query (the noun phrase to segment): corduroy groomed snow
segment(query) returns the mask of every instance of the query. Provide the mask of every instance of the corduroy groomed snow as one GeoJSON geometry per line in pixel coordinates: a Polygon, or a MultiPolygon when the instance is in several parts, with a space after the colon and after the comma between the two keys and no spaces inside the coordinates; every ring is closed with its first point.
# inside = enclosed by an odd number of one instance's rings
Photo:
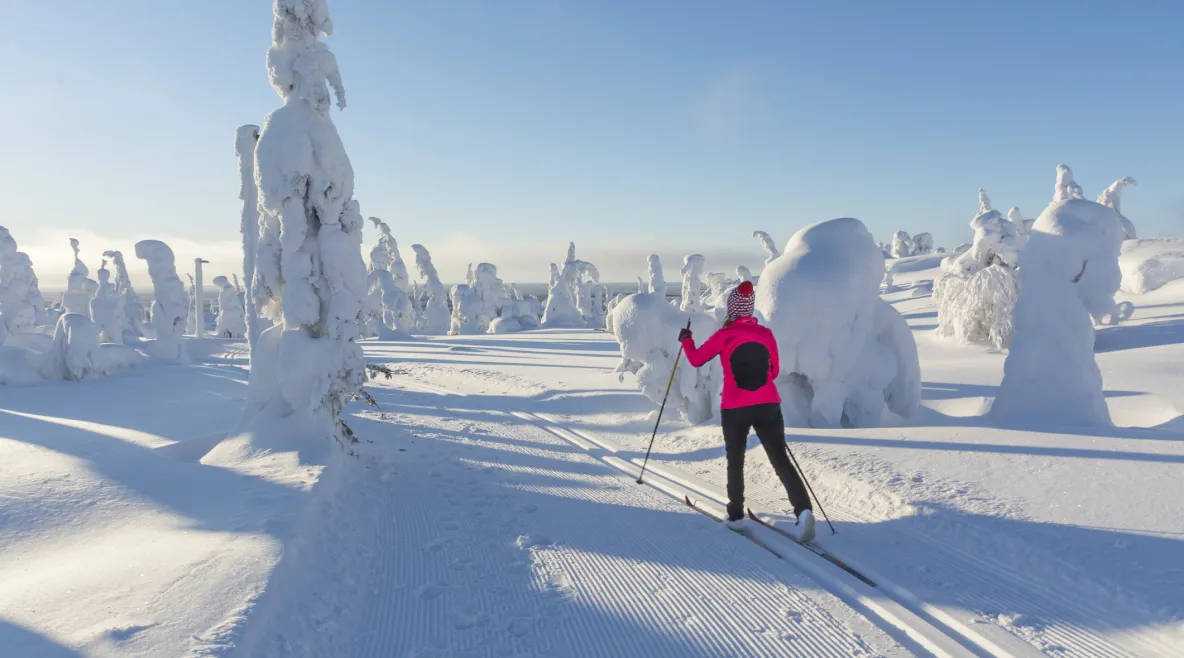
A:
{"type": "Polygon", "coordinates": [[[746,281],[741,283],[738,287],[730,292],[727,299],[727,319],[729,323],[744,317],[749,317],[753,315],[755,299],[753,287],[751,282],[746,281]]]}

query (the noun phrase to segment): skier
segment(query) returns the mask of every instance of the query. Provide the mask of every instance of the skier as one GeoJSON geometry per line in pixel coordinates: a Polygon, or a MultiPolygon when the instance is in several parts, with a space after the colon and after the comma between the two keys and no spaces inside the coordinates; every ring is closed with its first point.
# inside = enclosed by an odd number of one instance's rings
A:
{"type": "Polygon", "coordinates": [[[754,316],[754,290],[751,282],[745,281],[729,293],[727,300],[727,319],[723,328],[716,332],[700,347],[696,349],[691,329],[681,329],[679,338],[689,363],[698,368],[719,355],[725,378],[721,403],[721,415],[727,462],[728,527],[742,532],[745,528],[743,467],[749,432],[754,429],[763,446],[774,469],[786,489],[796,517],[799,541],[810,541],[815,533],[811,501],[801,478],[788,458],[780,396],[774,382],[779,372],[779,360],[776,340],[769,329],[760,325],[754,316]]]}

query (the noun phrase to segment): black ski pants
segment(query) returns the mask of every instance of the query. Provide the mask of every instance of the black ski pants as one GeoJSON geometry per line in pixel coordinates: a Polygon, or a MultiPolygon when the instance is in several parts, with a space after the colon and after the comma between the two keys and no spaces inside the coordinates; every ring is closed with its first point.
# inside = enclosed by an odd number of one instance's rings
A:
{"type": "Polygon", "coordinates": [[[812,507],[809,496],[801,478],[791,463],[787,451],[783,416],[779,403],[768,403],[721,410],[722,425],[726,451],[727,469],[728,517],[732,520],[744,518],[744,463],[749,432],[754,429],[761,442],[776,473],[786,489],[796,515],[812,507]]]}

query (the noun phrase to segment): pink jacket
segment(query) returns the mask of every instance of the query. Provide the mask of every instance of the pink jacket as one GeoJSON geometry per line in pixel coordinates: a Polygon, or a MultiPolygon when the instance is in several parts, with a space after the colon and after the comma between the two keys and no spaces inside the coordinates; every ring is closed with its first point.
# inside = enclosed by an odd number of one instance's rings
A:
{"type": "Polygon", "coordinates": [[[760,325],[754,317],[744,317],[714,333],[700,348],[696,348],[692,337],[683,341],[682,345],[690,364],[698,368],[718,355],[725,375],[721,404],[722,410],[768,403],[780,403],[781,399],[774,382],[779,373],[779,358],[776,340],[769,329],[760,325]]]}

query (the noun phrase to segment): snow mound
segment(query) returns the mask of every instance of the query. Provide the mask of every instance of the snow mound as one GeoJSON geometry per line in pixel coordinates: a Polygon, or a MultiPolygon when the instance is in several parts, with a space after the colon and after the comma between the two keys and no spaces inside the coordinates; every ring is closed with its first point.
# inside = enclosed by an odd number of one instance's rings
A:
{"type": "Polygon", "coordinates": [[[1146,238],[1142,239],[1129,239],[1123,242],[1119,259],[1119,265],[1122,276],[1121,281],[1121,290],[1131,294],[1143,294],[1157,289],[1172,281],[1184,278],[1184,238],[1146,238]]]}
{"type": "MultiPolygon", "coordinates": [[[[703,313],[682,311],[668,303],[664,292],[630,294],[613,307],[611,324],[623,358],[616,370],[623,379],[625,372],[635,373],[640,391],[656,405],[661,404],[677,357],[682,351],[677,339],[680,329],[685,328],[689,319],[696,339],[700,343],[721,327],[713,317],[703,313]]],[[[701,422],[716,416],[722,384],[722,371],[717,359],[698,369],[681,362],[670,388],[669,405],[678,410],[684,420],[691,422],[701,422]]]]}
{"type": "Polygon", "coordinates": [[[1110,207],[1084,200],[1067,167],[1059,167],[1055,200],[1034,222],[1020,272],[1020,294],[1015,310],[1015,334],[1004,368],[1004,377],[990,413],[996,420],[1009,423],[1045,422],[1072,425],[1111,425],[1111,418],[1102,393],[1102,377],[1094,356],[1094,320],[1115,311],[1114,295],[1121,280],[1118,258],[1124,232],[1118,213],[1110,207]]]}
{"type": "Polygon", "coordinates": [[[756,308],[776,336],[782,361],[782,374],[778,380],[788,423],[818,427],[850,426],[863,427],[879,423],[885,403],[894,414],[909,416],[920,399],[920,368],[914,339],[902,316],[878,296],[885,270],[883,254],[862,222],[851,217],[823,221],[802,229],[789,240],[782,255],[767,266],[756,285],[756,308]]]}

